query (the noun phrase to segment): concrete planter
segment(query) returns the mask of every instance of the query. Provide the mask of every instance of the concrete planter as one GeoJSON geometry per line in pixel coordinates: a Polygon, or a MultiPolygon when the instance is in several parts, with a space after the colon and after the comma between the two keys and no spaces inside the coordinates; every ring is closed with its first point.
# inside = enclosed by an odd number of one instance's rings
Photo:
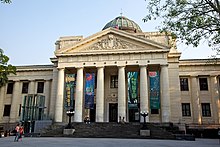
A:
{"type": "Polygon", "coordinates": [[[75,131],[75,129],[64,129],[63,132],[64,135],[73,135],[75,131]]]}
{"type": "Polygon", "coordinates": [[[140,136],[142,136],[149,137],[150,135],[150,130],[140,130],[140,136]]]}

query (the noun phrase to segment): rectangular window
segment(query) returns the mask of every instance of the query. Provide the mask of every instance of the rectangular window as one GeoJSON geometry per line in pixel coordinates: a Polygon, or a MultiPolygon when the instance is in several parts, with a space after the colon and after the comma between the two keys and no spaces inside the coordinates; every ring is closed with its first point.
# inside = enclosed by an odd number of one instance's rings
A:
{"type": "Polygon", "coordinates": [[[188,78],[180,78],[180,85],[181,91],[189,91],[188,82],[188,78]]]}
{"type": "Polygon", "coordinates": [[[191,116],[190,103],[182,103],[182,116],[191,116]]]}
{"type": "Polygon", "coordinates": [[[7,94],[12,94],[13,92],[13,87],[14,83],[8,83],[7,88],[7,94]]]}
{"type": "Polygon", "coordinates": [[[37,89],[37,93],[43,93],[44,91],[44,82],[38,82],[37,89]]]}
{"type": "Polygon", "coordinates": [[[205,117],[211,117],[211,114],[210,103],[203,103],[201,104],[202,108],[202,116],[205,117]]]}
{"type": "Polygon", "coordinates": [[[110,88],[118,88],[118,76],[116,75],[112,75],[111,77],[110,88]]]}
{"type": "Polygon", "coordinates": [[[208,89],[208,83],[207,78],[199,78],[199,83],[201,92],[202,91],[207,91],[208,89]]]}
{"type": "Polygon", "coordinates": [[[3,116],[10,116],[11,105],[5,105],[4,107],[4,111],[3,116]]]}
{"type": "Polygon", "coordinates": [[[28,93],[28,87],[29,83],[27,82],[23,82],[22,91],[22,93],[28,93]]]}

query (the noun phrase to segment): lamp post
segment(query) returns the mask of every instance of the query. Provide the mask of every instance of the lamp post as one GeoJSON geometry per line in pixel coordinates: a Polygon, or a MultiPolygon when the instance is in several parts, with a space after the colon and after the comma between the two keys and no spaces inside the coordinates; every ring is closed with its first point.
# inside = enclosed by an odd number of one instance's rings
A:
{"type": "Polygon", "coordinates": [[[143,113],[141,110],[140,115],[144,117],[144,121],[142,129],[145,130],[147,129],[146,120],[147,115],[148,117],[148,113],[144,111],[143,113]]]}
{"type": "Polygon", "coordinates": [[[69,118],[69,122],[66,128],[67,129],[74,129],[74,128],[71,124],[71,117],[74,115],[75,111],[74,113],[73,109],[71,109],[66,112],[66,113],[69,118]]]}

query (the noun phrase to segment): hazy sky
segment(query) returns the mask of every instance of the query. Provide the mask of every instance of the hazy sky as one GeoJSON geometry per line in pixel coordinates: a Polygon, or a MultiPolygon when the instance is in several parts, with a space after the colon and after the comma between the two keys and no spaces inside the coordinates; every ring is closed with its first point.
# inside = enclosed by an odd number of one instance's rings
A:
{"type": "MultiPolygon", "coordinates": [[[[0,4],[0,46],[4,51],[4,52],[10,59],[10,63],[14,65],[26,65],[51,64],[51,63],[49,58],[54,57],[55,44],[54,44],[57,39],[62,36],[73,36],[82,35],[87,37],[102,30],[106,23],[119,16],[121,12],[128,18],[136,22],[144,32],[156,31],[155,27],[160,24],[157,22],[144,23],[142,20],[147,12],[145,0],[13,0],[12,4],[0,4]]],[[[181,45],[178,45],[178,50],[182,52],[182,56],[181,59],[196,58],[207,58],[212,54],[210,49],[203,45],[199,48],[194,48],[181,45]]]]}

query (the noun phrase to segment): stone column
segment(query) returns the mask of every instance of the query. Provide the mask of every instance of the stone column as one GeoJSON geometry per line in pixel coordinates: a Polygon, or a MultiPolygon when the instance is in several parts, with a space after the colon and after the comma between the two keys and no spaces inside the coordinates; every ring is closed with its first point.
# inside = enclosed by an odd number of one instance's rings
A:
{"type": "Polygon", "coordinates": [[[75,110],[74,121],[77,122],[81,122],[83,121],[82,117],[83,111],[83,94],[84,92],[83,81],[84,83],[83,79],[84,75],[83,72],[83,68],[81,67],[79,68],[77,68],[77,74],[76,85],[75,106],[75,110]]]}
{"type": "Polygon", "coordinates": [[[18,116],[20,101],[21,97],[20,96],[20,92],[22,91],[19,91],[20,87],[20,83],[19,81],[15,81],[13,88],[12,100],[11,105],[10,118],[9,122],[12,123],[13,123],[18,121],[18,116]]]}
{"type": "Polygon", "coordinates": [[[160,75],[161,79],[161,112],[162,122],[170,122],[170,99],[169,82],[168,69],[168,65],[161,65],[161,77],[160,75]]]}
{"type": "Polygon", "coordinates": [[[57,90],[57,95],[55,107],[55,122],[62,122],[63,118],[63,106],[64,90],[64,68],[60,68],[59,70],[58,68],[58,80],[57,87],[58,85],[57,90]]]}
{"type": "Polygon", "coordinates": [[[104,67],[98,67],[97,78],[97,84],[96,99],[96,122],[104,122],[104,67]]]}
{"type": "Polygon", "coordinates": [[[50,102],[49,111],[49,115],[51,119],[54,119],[55,113],[55,105],[57,94],[57,90],[58,76],[58,70],[56,66],[54,66],[53,69],[53,75],[52,84],[51,93],[50,102]]]}
{"type": "Polygon", "coordinates": [[[119,67],[118,74],[118,119],[119,119],[120,115],[122,119],[124,116],[126,122],[126,93],[125,78],[125,66],[119,66],[118,69],[119,67]]]}
{"type": "Polygon", "coordinates": [[[193,123],[197,123],[200,124],[202,123],[202,119],[201,115],[202,117],[201,110],[200,98],[199,93],[200,93],[199,89],[199,85],[198,78],[196,76],[192,76],[191,79],[191,96],[192,100],[191,98],[192,104],[192,113],[193,123]]]}
{"type": "Polygon", "coordinates": [[[4,109],[4,100],[6,92],[6,90],[5,92],[6,86],[2,86],[0,89],[0,122],[2,122],[4,109]]]}
{"type": "MultiPolygon", "coordinates": [[[[140,66],[140,111],[149,113],[149,105],[148,90],[148,78],[146,66],[140,66]]],[[[149,114],[146,118],[146,122],[149,122],[149,114]]],[[[140,120],[142,123],[144,120],[144,119],[142,116],[140,120]]]]}
{"type": "Polygon", "coordinates": [[[220,110],[219,112],[220,108],[219,103],[219,86],[218,79],[217,75],[212,75],[210,76],[211,80],[210,78],[211,81],[210,84],[209,88],[210,86],[211,96],[212,110],[211,114],[212,112],[211,116],[212,114],[214,121],[215,124],[219,124],[220,120],[220,116],[219,118],[220,112],[219,114],[220,110]]]}
{"type": "Polygon", "coordinates": [[[46,80],[44,88],[45,98],[45,105],[44,105],[46,108],[44,113],[45,113],[48,118],[49,110],[50,96],[50,80],[46,80]]]}

